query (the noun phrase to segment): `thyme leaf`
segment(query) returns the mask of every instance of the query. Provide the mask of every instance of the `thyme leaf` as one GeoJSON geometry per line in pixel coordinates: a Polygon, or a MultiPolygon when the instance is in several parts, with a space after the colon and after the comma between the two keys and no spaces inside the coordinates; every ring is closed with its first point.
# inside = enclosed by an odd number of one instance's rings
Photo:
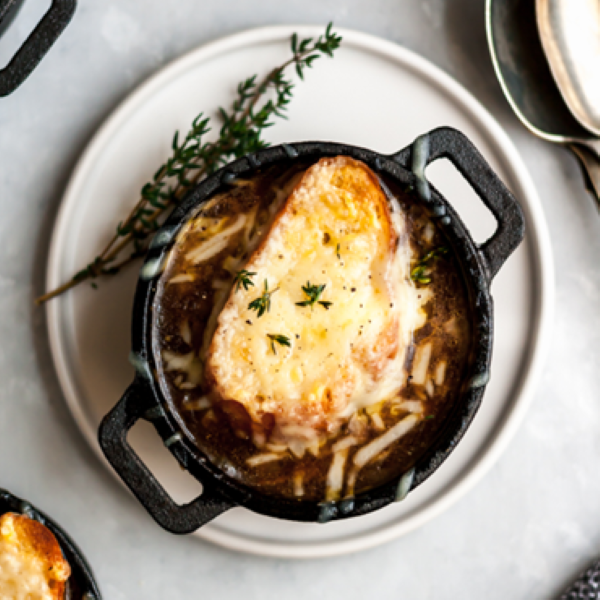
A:
{"type": "Polygon", "coordinates": [[[255,286],[250,277],[256,276],[256,272],[250,272],[246,270],[241,270],[236,273],[234,280],[234,282],[236,285],[236,291],[239,291],[243,285],[244,290],[248,290],[249,286],[255,286]]]}
{"type": "Polygon", "coordinates": [[[271,341],[271,349],[276,356],[277,352],[276,350],[275,343],[276,343],[282,346],[291,347],[290,338],[284,335],[278,334],[266,334],[271,341]]]}
{"type": "Polygon", "coordinates": [[[283,118],[293,95],[294,84],[287,74],[288,68],[293,66],[302,81],[306,69],[311,68],[315,60],[324,55],[332,57],[343,39],[332,30],[332,23],[329,23],[324,33],[316,39],[310,38],[299,40],[296,33],[291,38],[291,58],[272,70],[261,81],[254,75],[239,83],[236,97],[229,111],[219,108],[220,127],[218,139],[213,142],[205,141],[205,137],[211,130],[210,118],[201,113],[193,120],[189,131],[184,137],[176,130],[171,143],[171,154],[142,188],[137,202],[128,215],[118,224],[112,237],[104,248],[88,265],[59,287],[37,298],[36,304],[40,305],[85,281],[116,274],[121,268],[146,254],[152,237],[164,218],[200,180],[233,160],[266,147],[270,145],[261,137],[265,130],[273,125],[276,118],[283,118]]]}
{"type": "Polygon", "coordinates": [[[444,246],[441,246],[430,251],[421,258],[411,270],[411,280],[424,285],[431,283],[430,270],[433,262],[440,257],[445,255],[449,252],[448,248],[444,246]]]}
{"type": "Polygon", "coordinates": [[[248,309],[257,311],[257,318],[259,318],[266,312],[270,312],[271,304],[271,295],[280,289],[276,288],[270,291],[268,287],[268,283],[266,279],[264,281],[264,291],[262,295],[254,300],[248,305],[248,309]]]}
{"type": "Polygon", "coordinates": [[[332,302],[324,301],[319,300],[327,284],[317,285],[311,285],[309,280],[306,286],[302,286],[303,291],[308,298],[307,300],[301,302],[297,302],[296,305],[302,307],[306,306],[310,306],[312,311],[314,308],[314,304],[317,303],[321,305],[328,310],[333,303],[332,302]]]}

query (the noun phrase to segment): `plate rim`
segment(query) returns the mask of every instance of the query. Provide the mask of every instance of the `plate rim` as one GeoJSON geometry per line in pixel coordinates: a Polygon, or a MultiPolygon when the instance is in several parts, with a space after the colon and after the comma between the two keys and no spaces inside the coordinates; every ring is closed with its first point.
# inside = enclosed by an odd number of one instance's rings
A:
{"type": "MultiPolygon", "coordinates": [[[[234,533],[209,525],[195,532],[196,536],[231,550],[278,558],[320,558],[352,553],[389,542],[416,529],[445,511],[477,484],[505,450],[521,423],[533,400],[535,388],[548,352],[554,303],[554,267],[549,233],[539,197],[526,167],[513,143],[497,121],[469,91],[439,67],[418,54],[391,41],[355,30],[335,27],[347,45],[380,55],[414,72],[444,89],[473,117],[476,124],[493,137],[504,169],[519,189],[515,195],[525,199],[522,207],[526,215],[527,231],[525,243],[529,243],[536,279],[535,322],[532,326],[527,354],[529,365],[523,372],[513,394],[514,398],[501,424],[475,461],[445,490],[416,512],[401,521],[333,540],[317,542],[276,542],[234,533]]],[[[79,190],[87,179],[87,175],[107,141],[145,101],[167,84],[195,65],[207,62],[218,55],[261,43],[278,41],[289,37],[293,32],[308,36],[323,33],[321,25],[278,25],[248,29],[227,35],[197,47],[168,63],[131,91],[111,112],[91,138],[73,170],[63,195],[54,223],[47,264],[46,289],[52,289],[61,283],[60,264],[62,240],[68,235],[67,226],[70,214],[75,208],[79,190]]],[[[51,353],[59,382],[67,405],[81,433],[105,466],[109,466],[99,447],[96,436],[77,394],[74,379],[67,367],[66,348],[60,332],[60,300],[55,300],[46,304],[46,315],[51,353]]],[[[121,481],[111,467],[110,472],[121,481]]]]}

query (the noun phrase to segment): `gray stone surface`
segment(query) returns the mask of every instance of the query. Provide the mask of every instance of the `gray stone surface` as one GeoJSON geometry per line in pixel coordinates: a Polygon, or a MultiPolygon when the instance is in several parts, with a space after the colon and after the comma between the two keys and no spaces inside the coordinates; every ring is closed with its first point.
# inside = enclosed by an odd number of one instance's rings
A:
{"type": "MultiPolygon", "coordinates": [[[[564,151],[532,138],[512,116],[495,80],[485,42],[481,0],[302,0],[226,0],[216,1],[90,0],[80,3],[73,22],[31,78],[16,93],[0,102],[0,485],[32,501],[64,525],[89,556],[107,600],[202,598],[278,599],[283,598],[473,599],[506,600],[552,598],[600,553],[600,398],[599,346],[600,342],[600,218],[583,187],[576,162],[564,151]],[[332,19],[340,26],[359,29],[395,41],[421,54],[457,78],[498,118],[522,153],[546,209],[556,259],[557,301],[553,343],[535,402],[505,455],[471,492],[440,517],[410,535],[382,547],[346,557],[299,562],[259,558],[226,551],[190,537],[177,538],[160,530],[104,469],[83,440],[66,407],[51,364],[44,312],[33,307],[32,299],[42,291],[49,236],[64,187],[77,158],[97,126],[133,88],[165,63],[200,44],[249,27],[280,23],[324,23],[332,19]]],[[[36,0],[28,0],[26,9],[0,42],[2,61],[34,22],[36,0]]]]}

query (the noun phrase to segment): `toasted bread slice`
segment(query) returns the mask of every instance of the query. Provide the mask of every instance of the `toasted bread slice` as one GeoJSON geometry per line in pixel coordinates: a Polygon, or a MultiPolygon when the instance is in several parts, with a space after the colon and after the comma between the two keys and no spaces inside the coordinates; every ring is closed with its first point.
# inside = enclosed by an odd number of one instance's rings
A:
{"type": "Polygon", "coordinates": [[[401,325],[395,284],[391,280],[398,242],[407,245],[406,236],[399,240],[397,220],[392,219],[387,199],[374,173],[362,162],[342,156],[323,159],[308,169],[283,206],[267,234],[244,268],[253,275],[254,286],[247,290],[234,288],[219,317],[206,362],[206,375],[221,405],[230,416],[240,434],[259,433],[258,439],[269,438],[277,443],[304,442],[308,448],[317,439],[335,433],[341,424],[360,407],[382,400],[380,396],[400,387],[398,368],[393,375],[394,382],[388,381],[389,365],[398,359],[401,325]],[[260,301],[261,295],[264,312],[259,316],[260,301]]]}
{"type": "Polygon", "coordinates": [[[0,517],[0,597],[4,600],[63,600],[65,595],[65,585],[70,575],[70,566],[63,556],[61,549],[54,535],[42,524],[25,516],[12,513],[6,513],[0,517]]]}

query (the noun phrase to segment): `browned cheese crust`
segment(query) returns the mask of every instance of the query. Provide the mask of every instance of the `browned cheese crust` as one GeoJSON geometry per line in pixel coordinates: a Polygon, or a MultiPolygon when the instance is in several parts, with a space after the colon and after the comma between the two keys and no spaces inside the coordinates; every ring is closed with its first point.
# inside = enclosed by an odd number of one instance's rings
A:
{"type": "MultiPolygon", "coordinates": [[[[340,416],[346,409],[353,395],[359,392],[366,375],[376,382],[388,363],[398,353],[399,329],[397,314],[388,308],[393,304],[393,293],[385,274],[396,250],[397,236],[392,223],[387,199],[375,174],[362,162],[342,156],[322,159],[306,171],[280,210],[269,231],[244,268],[257,274],[255,287],[245,294],[233,289],[219,317],[206,362],[206,377],[215,397],[240,433],[260,432],[269,436],[277,423],[283,426],[304,426],[333,433],[341,422],[340,416]],[[265,339],[265,333],[258,329],[271,319],[275,331],[288,324],[295,333],[312,327],[316,330],[344,314],[348,323],[359,323],[359,302],[351,304],[360,294],[364,294],[364,307],[386,315],[374,324],[365,318],[363,331],[356,328],[355,335],[339,353],[340,357],[323,376],[324,393],[311,393],[304,386],[312,373],[303,372],[304,381],[290,387],[292,400],[278,388],[260,389],[251,371],[256,360],[272,361],[273,380],[280,378],[277,360],[287,358],[289,364],[308,349],[309,343],[290,333],[293,349],[277,348],[275,353],[258,349],[249,342],[245,360],[236,350],[250,335],[265,339]],[[312,271],[314,283],[328,281],[324,298],[333,302],[333,309],[325,312],[319,305],[310,309],[295,306],[295,300],[302,300],[301,286],[312,271]],[[279,318],[275,309],[259,319],[247,310],[248,300],[260,294],[265,278],[278,292],[272,299],[273,305],[292,307],[279,318]],[[309,261],[308,274],[290,282],[291,272],[305,270],[309,261]],[[353,257],[357,247],[362,253],[360,259],[353,257]],[[237,368],[244,375],[236,379],[234,372],[237,368]],[[286,261],[290,270],[280,267],[286,261]],[[353,273],[361,273],[354,282],[353,273]],[[244,324],[254,324],[248,330],[244,324]],[[353,349],[345,354],[348,345],[353,349]]],[[[319,353],[320,345],[310,348],[311,356],[319,353]]],[[[343,339],[342,328],[331,332],[343,339]]]]}
{"type": "MultiPolygon", "coordinates": [[[[22,584],[27,585],[27,573],[30,569],[44,575],[47,585],[46,596],[39,595],[33,589],[26,598],[49,598],[53,600],[63,600],[65,595],[65,585],[71,573],[70,566],[63,556],[60,546],[54,535],[42,524],[23,515],[12,513],[6,513],[0,517],[0,540],[3,544],[1,548],[14,552],[24,570],[22,577],[22,584]]],[[[4,595],[0,588],[0,596],[5,600],[16,597],[20,599],[21,595],[4,595]]]]}

